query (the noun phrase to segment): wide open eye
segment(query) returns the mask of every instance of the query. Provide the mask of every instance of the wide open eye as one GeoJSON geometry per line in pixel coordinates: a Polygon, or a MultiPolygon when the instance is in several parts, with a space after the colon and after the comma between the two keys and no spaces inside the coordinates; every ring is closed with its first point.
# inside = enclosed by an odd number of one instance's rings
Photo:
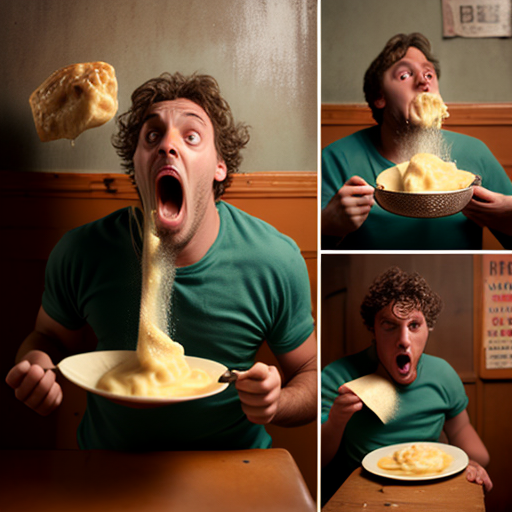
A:
{"type": "Polygon", "coordinates": [[[151,144],[157,141],[159,137],[159,132],[155,130],[151,129],[153,130],[148,130],[145,135],[145,141],[151,144]]]}
{"type": "Polygon", "coordinates": [[[189,144],[193,145],[197,145],[201,142],[201,138],[199,134],[197,132],[193,131],[186,136],[186,140],[189,144]]]}

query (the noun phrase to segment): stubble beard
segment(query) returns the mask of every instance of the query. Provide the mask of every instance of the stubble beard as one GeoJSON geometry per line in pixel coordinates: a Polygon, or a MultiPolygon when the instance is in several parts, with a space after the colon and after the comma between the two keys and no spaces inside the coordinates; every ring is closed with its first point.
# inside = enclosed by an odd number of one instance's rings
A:
{"type": "Polygon", "coordinates": [[[446,143],[440,129],[434,128],[426,128],[412,123],[401,114],[397,112],[393,112],[391,117],[394,130],[394,139],[398,152],[398,162],[403,162],[408,161],[415,155],[419,153],[427,153],[432,154],[445,161],[450,161],[450,156],[451,150],[450,145],[446,143]]]}
{"type": "Polygon", "coordinates": [[[161,240],[164,249],[175,258],[187,247],[198,233],[205,218],[208,205],[208,194],[205,186],[200,186],[188,197],[194,196],[195,200],[192,202],[188,202],[187,220],[192,219],[190,225],[184,225],[177,231],[170,230],[161,226],[157,226],[157,234],[161,240]],[[189,207],[192,203],[192,208],[189,207]]]}

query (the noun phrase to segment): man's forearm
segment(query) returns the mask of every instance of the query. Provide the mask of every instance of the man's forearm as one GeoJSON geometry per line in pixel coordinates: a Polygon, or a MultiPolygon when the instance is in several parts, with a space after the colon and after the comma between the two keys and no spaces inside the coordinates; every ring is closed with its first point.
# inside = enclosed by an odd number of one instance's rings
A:
{"type": "Polygon", "coordinates": [[[32,331],[22,343],[16,355],[16,363],[28,358],[32,364],[39,364],[46,361],[43,357],[40,362],[37,358],[42,357],[40,353],[44,353],[47,356],[49,360],[55,364],[59,362],[65,355],[58,341],[51,338],[37,331],[32,331]]]}
{"type": "Polygon", "coordinates": [[[317,410],[317,378],[316,361],[311,368],[303,371],[294,376],[281,390],[278,406],[278,410],[271,423],[283,427],[292,427],[304,425],[311,422],[316,418],[317,410]]]}
{"type": "Polygon", "coordinates": [[[334,425],[332,421],[327,420],[321,427],[321,466],[322,468],[329,464],[336,454],[339,448],[344,432],[344,428],[340,428],[338,425],[334,425]]]}

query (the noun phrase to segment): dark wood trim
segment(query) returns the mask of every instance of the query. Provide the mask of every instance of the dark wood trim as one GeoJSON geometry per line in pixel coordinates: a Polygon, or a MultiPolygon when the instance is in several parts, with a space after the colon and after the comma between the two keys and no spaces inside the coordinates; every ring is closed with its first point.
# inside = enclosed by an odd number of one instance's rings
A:
{"type": "MultiPolygon", "coordinates": [[[[445,122],[446,127],[454,126],[491,125],[512,126],[512,103],[447,103],[448,109],[450,116],[445,122]]],[[[341,125],[345,126],[356,125],[372,125],[376,122],[372,119],[371,111],[366,104],[323,104],[321,108],[321,125],[341,125]]]]}
{"type": "MultiPolygon", "coordinates": [[[[107,173],[67,173],[23,172],[1,171],[0,176],[0,196],[26,196],[49,197],[54,196],[67,197],[123,199],[134,200],[138,199],[137,193],[129,177],[125,174],[107,173]]],[[[285,197],[317,198],[317,173],[313,171],[271,171],[269,172],[241,173],[233,176],[233,181],[230,188],[226,192],[224,198],[229,199],[236,198],[285,197]]]]}

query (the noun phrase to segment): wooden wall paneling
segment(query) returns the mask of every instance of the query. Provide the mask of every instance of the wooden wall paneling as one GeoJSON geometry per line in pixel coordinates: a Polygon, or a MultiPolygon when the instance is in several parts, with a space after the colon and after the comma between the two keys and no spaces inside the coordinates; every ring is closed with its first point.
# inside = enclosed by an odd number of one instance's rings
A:
{"type": "MultiPolygon", "coordinates": [[[[465,134],[482,140],[490,149],[512,179],[512,150],[510,144],[512,137],[512,103],[488,104],[463,104],[447,103],[450,116],[444,123],[443,128],[465,134]]],[[[323,104],[321,111],[321,142],[322,148],[338,139],[362,129],[376,124],[371,115],[371,110],[364,104],[323,104]]]]}
{"type": "Polygon", "coordinates": [[[486,496],[486,511],[491,512],[510,512],[512,505],[512,487],[510,483],[510,463],[512,452],[512,438],[510,434],[510,427],[512,423],[512,381],[486,381],[483,385],[483,409],[481,418],[483,423],[483,440],[490,454],[490,463],[487,469],[494,485],[493,491],[486,496]]]}
{"type": "MultiPolygon", "coordinates": [[[[484,313],[483,308],[483,255],[474,255],[474,355],[475,367],[478,371],[478,377],[476,383],[477,420],[474,424],[490,455],[490,463],[487,469],[494,485],[493,491],[486,496],[486,511],[491,512],[504,512],[509,511],[512,504],[512,489],[509,484],[510,464],[510,456],[512,452],[512,440],[509,434],[512,417],[512,379],[496,380],[482,377],[493,377],[487,372],[481,373],[484,367],[482,343],[484,313]]],[[[498,372],[498,376],[507,377],[498,372]]]]}
{"type": "MultiPolygon", "coordinates": [[[[512,180],[512,147],[510,143],[512,139],[512,103],[497,103],[475,104],[447,103],[450,116],[443,125],[445,129],[454,131],[478,138],[486,144],[504,168],[508,175],[512,180]]],[[[321,108],[321,144],[322,148],[339,139],[362,129],[376,124],[371,115],[371,111],[366,104],[323,104],[321,108]]],[[[488,250],[503,250],[502,246],[486,227],[483,234],[483,249],[488,250]]]]}

